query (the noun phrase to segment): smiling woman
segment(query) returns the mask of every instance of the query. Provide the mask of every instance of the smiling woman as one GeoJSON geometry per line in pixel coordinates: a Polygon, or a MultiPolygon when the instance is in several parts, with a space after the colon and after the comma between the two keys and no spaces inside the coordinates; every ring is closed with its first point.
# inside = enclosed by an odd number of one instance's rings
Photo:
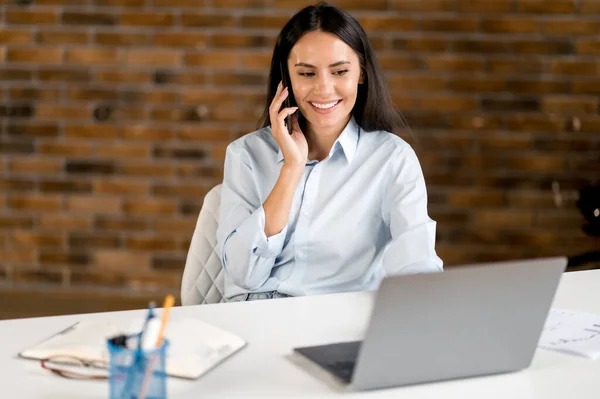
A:
{"type": "Polygon", "coordinates": [[[364,30],[350,14],[332,5],[321,3],[304,8],[291,18],[280,33],[272,57],[266,103],[259,130],[248,134],[230,144],[227,149],[216,245],[225,269],[225,298],[233,301],[375,289],[386,274],[407,274],[442,271],[442,262],[435,252],[435,222],[428,217],[426,188],[420,165],[412,148],[393,133],[405,128],[401,114],[394,106],[375,55],[364,30]]]}
{"type": "Polygon", "coordinates": [[[298,105],[300,113],[310,122],[303,125],[303,131],[309,143],[309,159],[324,159],[335,140],[349,120],[356,101],[359,84],[364,84],[364,78],[357,54],[346,44],[335,35],[327,32],[319,31],[312,31],[301,37],[291,51],[287,61],[293,90],[294,102],[298,105]]]}

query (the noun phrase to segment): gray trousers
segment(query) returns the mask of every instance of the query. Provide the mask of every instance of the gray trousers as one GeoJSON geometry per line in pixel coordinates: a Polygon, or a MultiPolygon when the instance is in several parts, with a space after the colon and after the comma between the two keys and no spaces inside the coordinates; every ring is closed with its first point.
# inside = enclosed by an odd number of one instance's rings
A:
{"type": "Polygon", "coordinates": [[[227,302],[237,302],[257,300],[270,299],[284,298],[291,297],[291,295],[286,294],[275,291],[269,291],[271,292],[257,293],[248,293],[236,295],[228,299],[227,298],[227,302]]]}

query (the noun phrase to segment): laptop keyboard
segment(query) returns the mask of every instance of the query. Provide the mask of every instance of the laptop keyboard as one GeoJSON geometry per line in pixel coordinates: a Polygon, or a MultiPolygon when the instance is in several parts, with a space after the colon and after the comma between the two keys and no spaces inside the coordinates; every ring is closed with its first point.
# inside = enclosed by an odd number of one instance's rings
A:
{"type": "Polygon", "coordinates": [[[352,361],[339,361],[337,362],[328,363],[326,368],[330,370],[334,374],[346,382],[350,382],[356,362],[352,361]]]}
{"type": "Polygon", "coordinates": [[[346,342],[302,348],[295,348],[295,350],[305,356],[342,380],[348,383],[351,381],[361,343],[360,341],[354,341],[352,342],[346,342]]]}

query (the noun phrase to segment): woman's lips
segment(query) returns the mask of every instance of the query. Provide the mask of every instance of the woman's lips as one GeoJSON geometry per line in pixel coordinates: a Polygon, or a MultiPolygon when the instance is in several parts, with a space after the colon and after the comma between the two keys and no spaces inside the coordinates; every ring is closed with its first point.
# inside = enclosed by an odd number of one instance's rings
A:
{"type": "Polygon", "coordinates": [[[309,102],[309,103],[314,111],[321,114],[327,114],[333,112],[338,107],[342,100],[336,100],[336,101],[324,103],[322,102],[317,103],[309,102]],[[323,105],[332,104],[330,103],[335,103],[335,105],[331,106],[328,108],[320,108],[314,105],[315,104],[323,105]]]}

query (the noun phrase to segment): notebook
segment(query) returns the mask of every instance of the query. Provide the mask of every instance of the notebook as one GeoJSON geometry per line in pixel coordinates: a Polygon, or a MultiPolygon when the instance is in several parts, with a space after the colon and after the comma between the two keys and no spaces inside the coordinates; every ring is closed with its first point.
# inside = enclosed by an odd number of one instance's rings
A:
{"type": "Polygon", "coordinates": [[[538,345],[543,348],[581,356],[593,359],[600,359],[600,316],[589,313],[564,309],[552,309],[549,314],[547,319],[538,345]]]}
{"type": "MultiPolygon", "coordinates": [[[[165,337],[169,343],[166,360],[166,371],[169,376],[192,379],[198,378],[246,345],[245,341],[239,337],[229,332],[199,320],[190,318],[179,318],[172,316],[165,330],[165,337]]],[[[47,339],[19,353],[20,357],[31,359],[41,359],[58,355],[68,355],[90,360],[103,361],[108,361],[108,351],[105,339],[121,334],[134,334],[139,332],[143,323],[143,318],[122,322],[106,319],[82,321],[70,326],[47,339]]]]}

